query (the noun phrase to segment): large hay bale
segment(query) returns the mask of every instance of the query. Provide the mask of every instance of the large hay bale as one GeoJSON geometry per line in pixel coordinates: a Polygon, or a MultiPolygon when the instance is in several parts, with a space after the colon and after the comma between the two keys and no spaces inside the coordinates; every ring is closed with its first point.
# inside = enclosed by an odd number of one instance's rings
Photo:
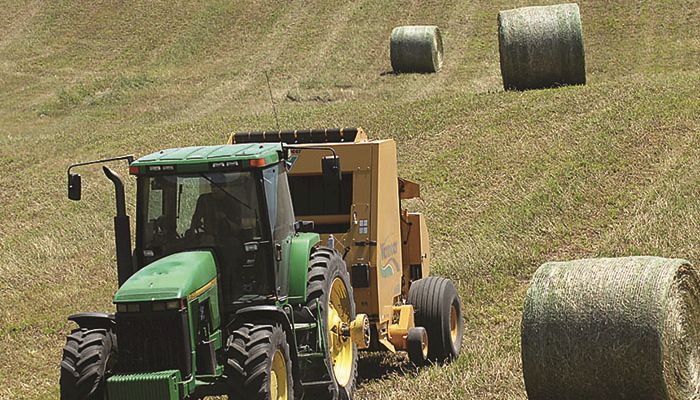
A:
{"type": "Polygon", "coordinates": [[[522,357],[525,386],[530,400],[612,400],[621,399],[632,400],[697,399],[700,393],[700,277],[697,270],[684,260],[652,257],[631,257],[612,259],[593,259],[546,263],[537,270],[527,292],[522,323],[522,357]]]}
{"type": "Polygon", "coordinates": [[[585,59],[580,12],[577,4],[562,4],[560,5],[527,7],[500,12],[498,17],[500,65],[505,90],[522,90],[581,84],[586,84],[585,59]]]}
{"type": "Polygon", "coordinates": [[[409,72],[426,73],[432,73],[437,72],[441,69],[443,61],[443,45],[440,31],[437,26],[401,26],[393,29],[390,40],[390,55],[392,67],[395,73],[409,72]]]}

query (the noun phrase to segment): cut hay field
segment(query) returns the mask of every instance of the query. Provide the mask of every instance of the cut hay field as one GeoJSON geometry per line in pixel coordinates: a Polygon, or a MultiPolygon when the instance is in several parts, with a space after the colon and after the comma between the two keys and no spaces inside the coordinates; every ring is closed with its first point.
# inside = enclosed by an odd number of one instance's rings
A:
{"type": "MultiPolygon", "coordinates": [[[[96,169],[83,175],[84,201],[75,204],[66,199],[65,168],[72,162],[128,153],[140,155],[165,147],[222,143],[230,131],[275,128],[263,71],[268,70],[281,128],[363,126],[373,138],[394,138],[398,141],[401,175],[421,183],[423,199],[410,204],[428,215],[435,272],[455,280],[465,305],[466,329],[462,355],[455,364],[412,370],[401,357],[363,357],[357,399],[524,399],[519,342],[521,308],[529,277],[542,262],[583,257],[649,254],[700,260],[700,1],[581,1],[589,85],[518,93],[503,92],[499,69],[496,17],[499,9],[552,2],[512,0],[383,1],[293,0],[90,2],[0,0],[0,357],[0,399],[58,399],[58,372],[64,338],[71,326],[64,317],[77,311],[110,310],[116,279],[112,230],[113,190],[96,169]],[[444,71],[435,75],[389,75],[389,33],[400,24],[437,24],[442,29],[445,48],[444,71]]],[[[126,191],[133,203],[133,186],[126,191]]]]}

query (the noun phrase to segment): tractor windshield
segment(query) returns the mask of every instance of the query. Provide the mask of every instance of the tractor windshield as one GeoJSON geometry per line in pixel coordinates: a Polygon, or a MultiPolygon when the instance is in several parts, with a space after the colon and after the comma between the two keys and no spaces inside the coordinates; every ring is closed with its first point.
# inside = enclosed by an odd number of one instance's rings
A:
{"type": "Polygon", "coordinates": [[[137,236],[140,265],[145,265],[158,258],[180,251],[198,248],[242,249],[244,243],[262,239],[261,226],[257,187],[251,172],[228,172],[224,173],[203,173],[188,175],[168,175],[140,178],[139,183],[138,205],[139,219],[137,236]]]}

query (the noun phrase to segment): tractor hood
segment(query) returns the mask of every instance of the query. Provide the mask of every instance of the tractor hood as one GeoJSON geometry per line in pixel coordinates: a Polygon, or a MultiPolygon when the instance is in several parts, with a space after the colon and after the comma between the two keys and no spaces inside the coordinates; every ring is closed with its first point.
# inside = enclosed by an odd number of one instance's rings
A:
{"type": "Polygon", "coordinates": [[[155,261],[133,274],[118,290],[113,299],[114,303],[179,299],[184,298],[206,285],[217,276],[215,260],[211,251],[189,251],[173,254],[155,261]]]}

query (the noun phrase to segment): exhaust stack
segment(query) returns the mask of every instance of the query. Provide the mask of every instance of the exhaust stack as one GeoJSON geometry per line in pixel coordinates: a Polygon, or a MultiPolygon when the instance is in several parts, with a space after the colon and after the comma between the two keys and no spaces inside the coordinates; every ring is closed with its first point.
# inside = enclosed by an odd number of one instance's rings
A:
{"type": "Polygon", "coordinates": [[[126,214],[125,203],[124,183],[116,172],[103,165],[103,171],[107,178],[112,181],[115,187],[116,215],[114,219],[115,244],[117,261],[118,285],[121,287],[124,282],[130,277],[133,271],[131,248],[130,217],[126,214]]]}

